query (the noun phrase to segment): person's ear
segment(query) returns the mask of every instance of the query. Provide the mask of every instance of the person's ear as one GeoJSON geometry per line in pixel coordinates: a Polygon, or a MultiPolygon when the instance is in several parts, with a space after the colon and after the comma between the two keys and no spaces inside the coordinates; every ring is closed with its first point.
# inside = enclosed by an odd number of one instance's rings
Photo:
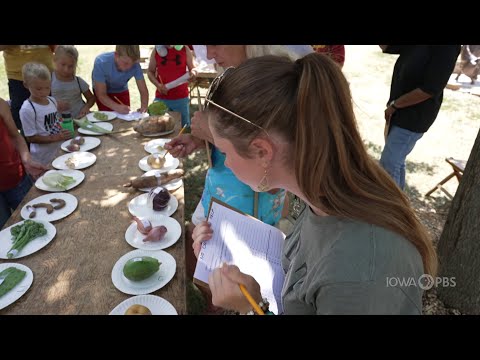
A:
{"type": "Polygon", "coordinates": [[[263,138],[255,138],[250,144],[249,148],[252,155],[263,163],[263,162],[270,163],[274,156],[275,148],[274,150],[273,144],[269,141],[263,138]]]}
{"type": "Polygon", "coordinates": [[[23,81],[23,86],[27,89],[28,89],[28,85],[26,81],[23,81]]]}

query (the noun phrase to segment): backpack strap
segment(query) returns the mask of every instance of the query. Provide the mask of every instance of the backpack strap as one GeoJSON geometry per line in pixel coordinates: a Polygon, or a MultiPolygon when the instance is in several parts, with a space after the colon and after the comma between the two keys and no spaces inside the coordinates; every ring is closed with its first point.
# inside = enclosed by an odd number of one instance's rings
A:
{"type": "Polygon", "coordinates": [[[36,122],[36,117],[37,115],[36,110],[33,104],[30,99],[27,99],[31,106],[34,111],[35,116],[35,120],[36,122]]]}
{"type": "Polygon", "coordinates": [[[75,76],[77,81],[78,87],[79,85],[80,93],[82,93],[82,91],[80,83],[78,76],[75,76]]]}
{"type": "Polygon", "coordinates": [[[79,78],[80,77],[76,76],[75,77],[77,81],[77,83],[79,87],[80,91],[80,95],[82,99],[83,104],[85,104],[85,102],[82,97],[83,92],[82,91],[80,83],[79,78]]]}
{"type": "Polygon", "coordinates": [[[31,106],[34,111],[35,118],[34,120],[35,126],[35,128],[38,132],[37,121],[37,116],[36,109],[31,100],[29,98],[27,99],[31,106]]]}
{"type": "Polygon", "coordinates": [[[55,106],[55,107],[59,106],[57,104],[57,102],[55,98],[51,96],[47,96],[47,99],[52,102],[55,106]]]}

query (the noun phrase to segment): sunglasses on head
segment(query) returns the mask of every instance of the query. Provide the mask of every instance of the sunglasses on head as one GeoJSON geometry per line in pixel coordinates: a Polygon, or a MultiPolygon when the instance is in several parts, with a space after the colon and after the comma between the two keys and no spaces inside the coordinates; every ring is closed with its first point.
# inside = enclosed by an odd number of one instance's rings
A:
{"type": "Polygon", "coordinates": [[[267,131],[262,127],[239,115],[214,102],[210,99],[214,96],[213,95],[218,88],[219,85],[224,78],[227,73],[231,71],[235,67],[227,67],[223,73],[215,78],[212,82],[207,92],[205,99],[206,104],[204,109],[208,109],[210,104],[248,123],[252,125],[265,132],[268,137],[270,136],[267,131]]]}

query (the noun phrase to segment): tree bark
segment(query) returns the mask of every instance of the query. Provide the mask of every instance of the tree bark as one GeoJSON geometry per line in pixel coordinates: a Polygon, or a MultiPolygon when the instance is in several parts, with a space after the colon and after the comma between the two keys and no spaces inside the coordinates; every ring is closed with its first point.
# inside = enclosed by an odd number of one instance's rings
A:
{"type": "Polygon", "coordinates": [[[448,282],[449,286],[444,286],[440,283],[437,288],[438,297],[448,306],[456,308],[463,313],[472,314],[480,314],[480,132],[479,132],[469,158],[462,178],[451,205],[447,219],[437,247],[440,265],[439,277],[454,278],[455,287],[452,282],[448,282]]]}

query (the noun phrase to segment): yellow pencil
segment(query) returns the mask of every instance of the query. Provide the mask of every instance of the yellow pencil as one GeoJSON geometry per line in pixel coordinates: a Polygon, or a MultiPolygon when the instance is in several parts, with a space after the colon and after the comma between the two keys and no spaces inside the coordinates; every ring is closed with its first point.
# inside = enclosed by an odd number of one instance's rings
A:
{"type": "Polygon", "coordinates": [[[116,99],[114,100],[117,100],[119,104],[124,105],[125,105],[120,99],[115,96],[112,96],[116,99]]]}
{"type": "Polygon", "coordinates": [[[258,315],[265,315],[263,311],[260,307],[255,301],[243,284],[239,284],[240,289],[255,311],[258,315]]]}
{"type": "MultiPolygon", "coordinates": [[[[186,129],[187,125],[186,123],[181,130],[180,130],[178,135],[177,136],[181,135],[186,129]]],[[[163,158],[167,157],[165,156],[169,153],[168,149],[162,157],[163,158]]]]}
{"type": "Polygon", "coordinates": [[[180,135],[185,131],[187,126],[189,125],[185,124],[180,131],[178,135],[180,135]]]}

